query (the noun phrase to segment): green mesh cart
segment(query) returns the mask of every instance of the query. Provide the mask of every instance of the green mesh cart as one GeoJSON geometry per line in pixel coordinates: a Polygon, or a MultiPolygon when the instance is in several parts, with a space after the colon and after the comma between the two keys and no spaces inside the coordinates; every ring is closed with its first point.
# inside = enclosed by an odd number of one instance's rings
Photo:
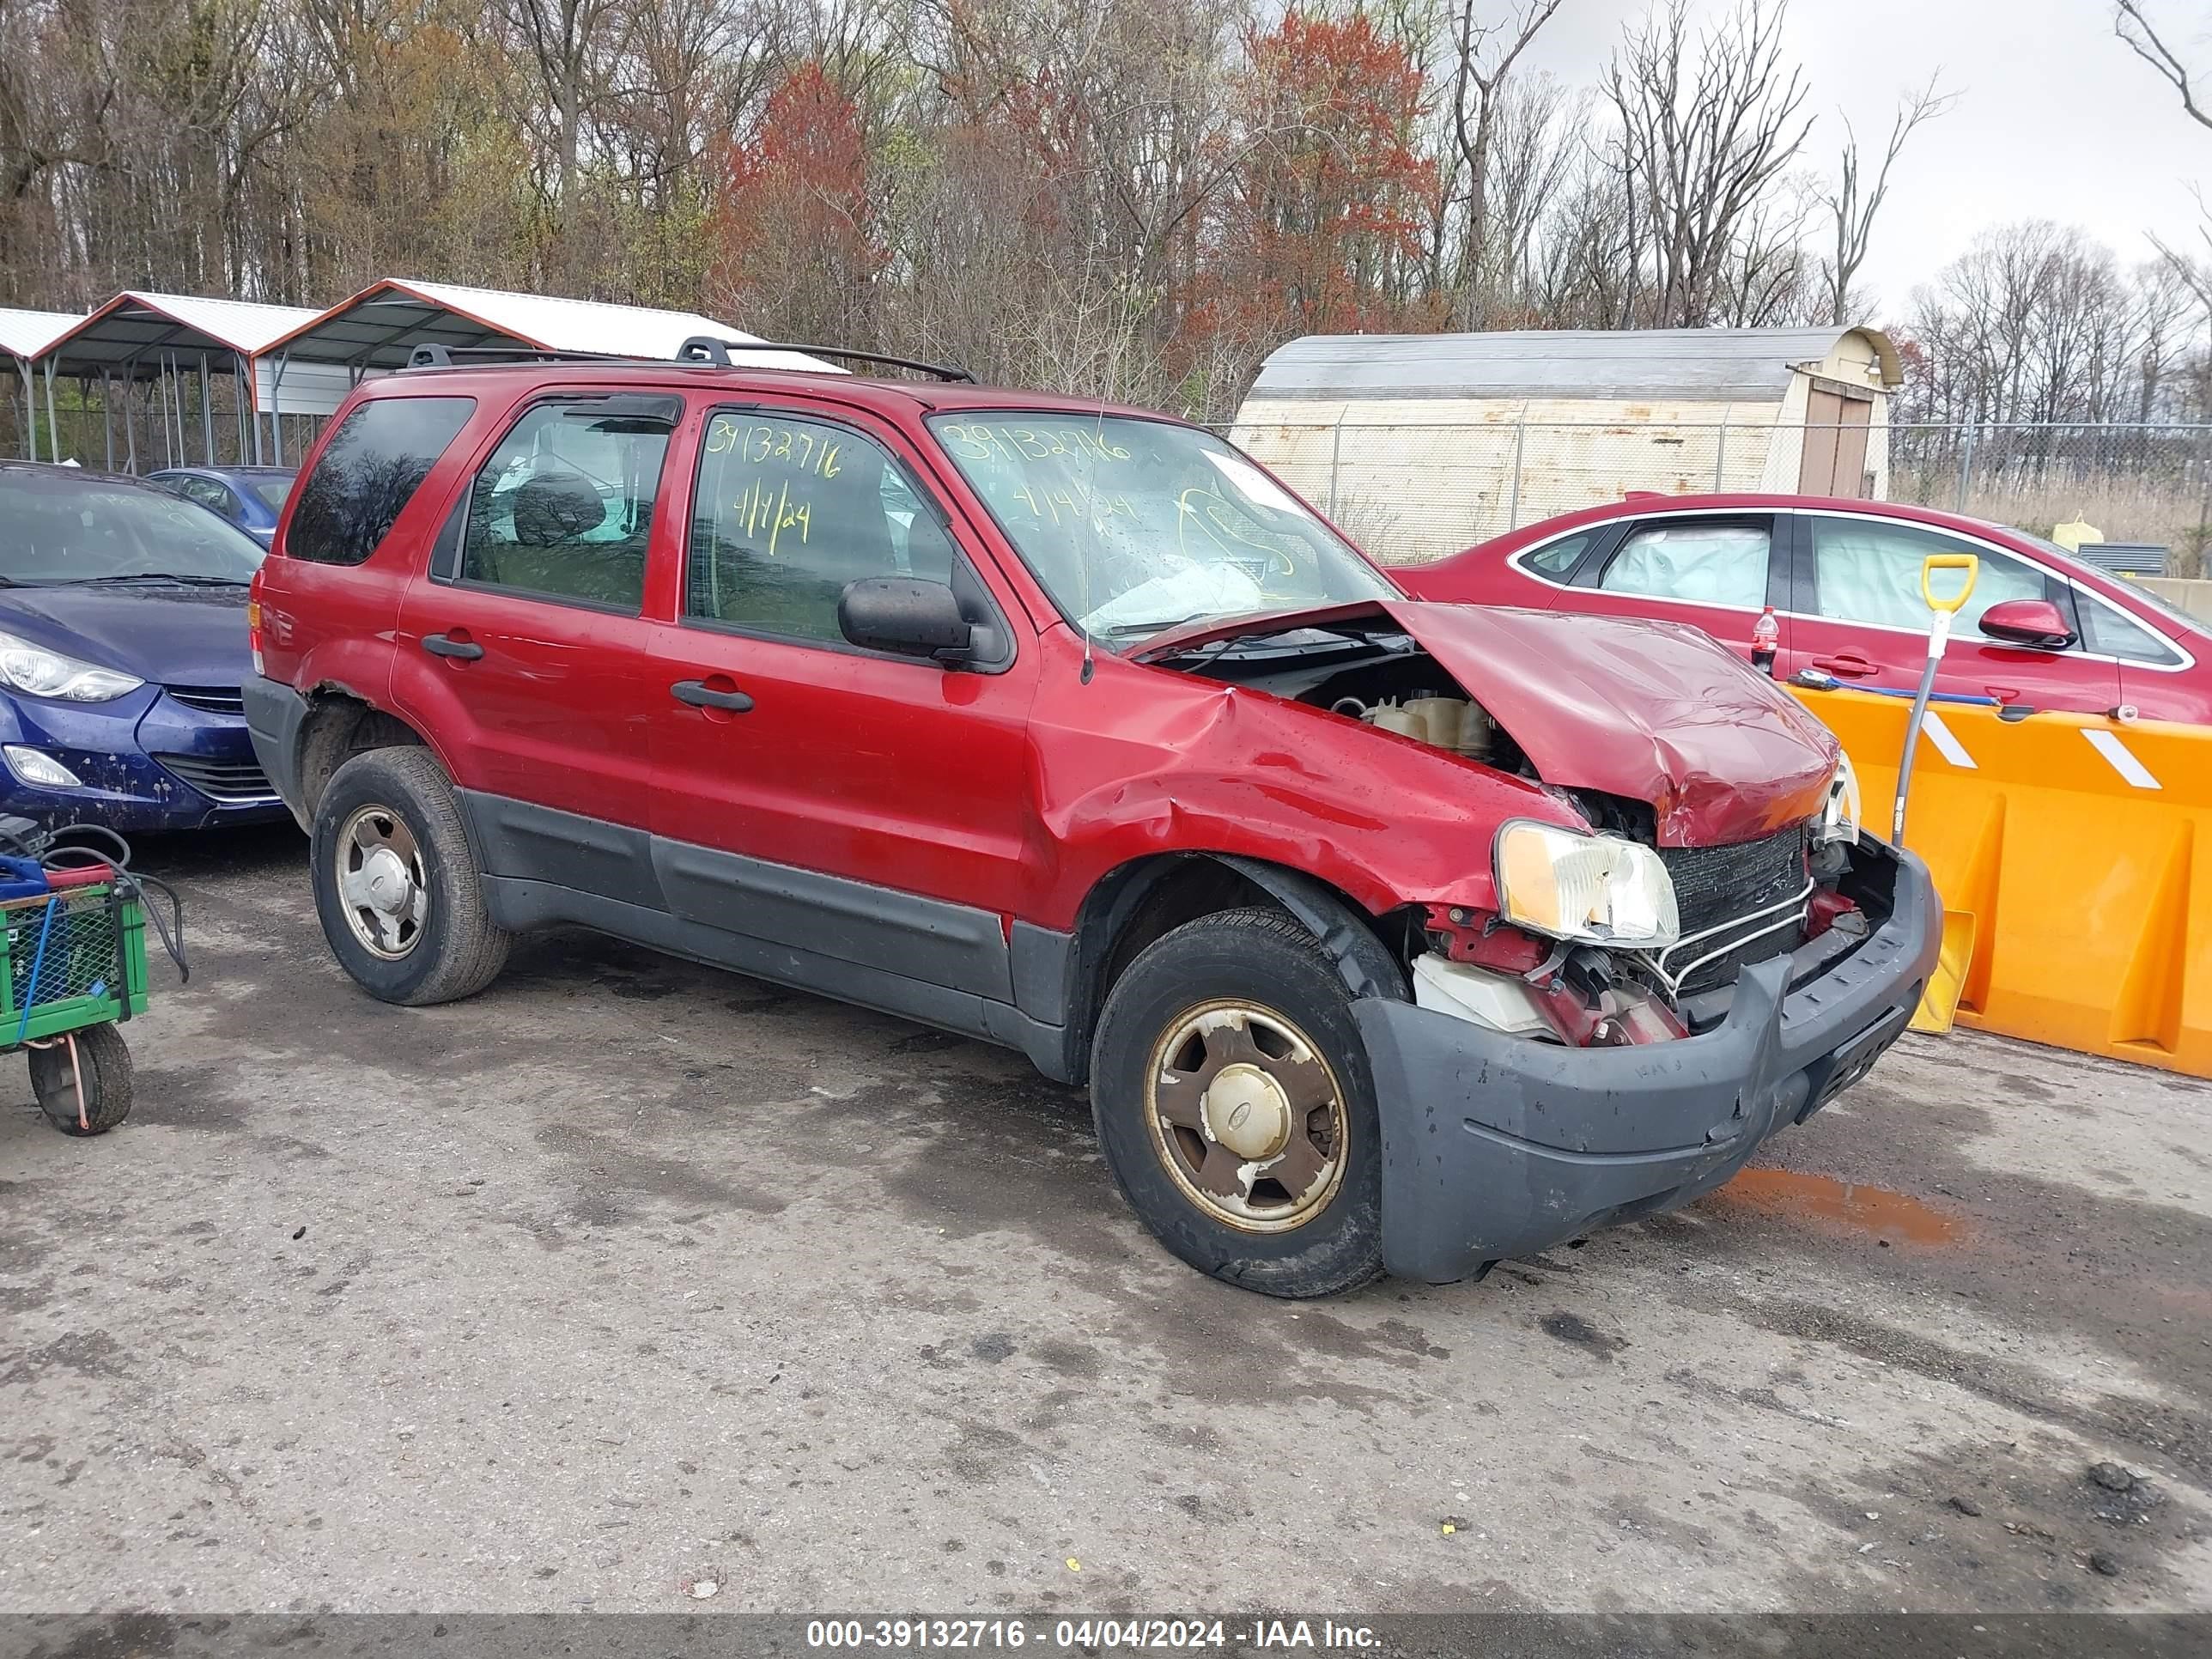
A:
{"type": "Polygon", "coordinates": [[[0,957],[4,957],[0,1006],[0,1048],[27,1051],[32,1083],[40,1108],[58,1128],[79,1136],[101,1133],[125,1121],[131,1105],[131,1061],[118,1026],[147,1006],[146,915],[134,880],[83,879],[101,872],[59,872],[53,891],[0,901],[0,957]]]}

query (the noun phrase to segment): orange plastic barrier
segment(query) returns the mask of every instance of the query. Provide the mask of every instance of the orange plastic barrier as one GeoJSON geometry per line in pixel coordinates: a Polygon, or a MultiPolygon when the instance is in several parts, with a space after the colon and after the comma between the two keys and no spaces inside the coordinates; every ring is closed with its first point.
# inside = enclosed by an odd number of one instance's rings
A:
{"type": "MultiPolygon", "coordinates": [[[[1905,829],[1906,845],[1927,860],[1946,907],[1974,913],[1977,940],[1958,1015],[1960,1024],[2027,1040],[2212,1078],[2212,729],[2159,722],[2120,723],[2100,717],[2040,712],[2008,723],[1993,708],[1933,702],[1921,738],[1905,829]]],[[[1862,783],[1864,828],[1887,836],[1909,701],[1859,692],[1796,690],[1802,702],[1838,734],[1862,783]]]]}

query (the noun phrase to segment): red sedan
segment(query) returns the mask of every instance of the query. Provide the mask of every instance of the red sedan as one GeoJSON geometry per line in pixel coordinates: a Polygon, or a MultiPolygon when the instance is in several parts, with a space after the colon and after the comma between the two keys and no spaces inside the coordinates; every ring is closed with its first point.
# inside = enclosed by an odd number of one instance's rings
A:
{"type": "Polygon", "coordinates": [[[2212,627],[2031,534],[1962,516],[1900,504],[1776,495],[1644,495],[1534,523],[1431,565],[1394,571],[1401,585],[1419,598],[1691,621],[1747,658],[1756,618],[1771,605],[1778,625],[1778,678],[1813,671],[1858,687],[1911,690],[1919,681],[1929,619],[1920,590],[1921,563],[1930,552],[1969,552],[1980,560],[1976,587],[1954,632],[1936,684],[1938,692],[1994,699],[2005,705],[2098,714],[2130,708],[2142,718],[2212,725],[2212,627]]]}

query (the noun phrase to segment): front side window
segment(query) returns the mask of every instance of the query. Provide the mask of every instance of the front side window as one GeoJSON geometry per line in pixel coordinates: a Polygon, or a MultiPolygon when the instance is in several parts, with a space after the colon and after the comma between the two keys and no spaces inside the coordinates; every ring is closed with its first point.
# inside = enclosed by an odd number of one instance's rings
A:
{"type": "Polygon", "coordinates": [[[471,489],[460,570],[463,581],[635,611],[641,605],[647,549],[663,458],[683,404],[672,397],[560,400],[536,404],[524,413],[477,474],[471,489]]]}
{"type": "Polygon", "coordinates": [[[216,481],[194,477],[188,477],[180,481],[179,487],[185,496],[233,522],[236,522],[240,516],[238,503],[228,489],[216,481]]]}
{"type": "Polygon", "coordinates": [[[1653,525],[1632,532],[1607,564],[1598,586],[1605,591],[1747,610],[1759,609],[1766,601],[1771,532],[1762,526],[1688,523],[1653,525]]]}
{"type": "Polygon", "coordinates": [[[909,575],[941,582],[950,580],[955,552],[939,512],[893,457],[865,434],[847,427],[759,410],[714,413],[704,436],[688,545],[685,615],[775,635],[823,641],[841,641],[837,604],[848,583],[868,577],[909,575]]]}
{"type": "Polygon", "coordinates": [[[228,523],[165,489],[97,479],[66,469],[0,469],[0,584],[19,586],[175,581],[195,585],[244,585],[265,556],[259,544],[228,523]]]}
{"type": "Polygon", "coordinates": [[[2076,592],[2076,606],[2083,632],[2084,647],[2091,653],[2141,663],[2168,666],[2180,665],[2183,659],[2173,646],[2105,601],[2085,592],[2076,592]]]}
{"type": "Polygon", "coordinates": [[[935,436],[1065,617],[1093,635],[1130,643],[1176,624],[1263,611],[1400,597],[1395,587],[1305,506],[1226,443],[1199,429],[1162,420],[1042,412],[972,411],[937,415],[928,422],[935,436]]]}
{"type": "Polygon", "coordinates": [[[359,405],[335,432],[303,485],[287,532],[284,550],[292,558],[348,566],[362,562],[372,555],[476,407],[473,398],[394,397],[377,398],[359,405]]]}
{"type": "Polygon", "coordinates": [[[1979,618],[1991,605],[2010,600],[2047,598],[2045,573],[2023,561],[1911,526],[1838,517],[1815,517],[1812,521],[1819,613],[1826,618],[1927,632],[1932,617],[1921,587],[1924,558],[1933,554],[1970,553],[1978,561],[1973,589],[1958,619],[1960,631],[1980,637],[1979,618]]]}

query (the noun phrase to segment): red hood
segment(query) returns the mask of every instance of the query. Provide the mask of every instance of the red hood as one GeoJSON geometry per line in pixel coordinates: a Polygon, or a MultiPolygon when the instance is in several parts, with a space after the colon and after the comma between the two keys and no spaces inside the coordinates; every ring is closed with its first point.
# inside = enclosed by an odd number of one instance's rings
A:
{"type": "Polygon", "coordinates": [[[1833,736],[1783,690],[1694,628],[1673,623],[1398,599],[1226,620],[1148,641],[1139,654],[1149,659],[1212,639],[1276,632],[1386,614],[1415,640],[1511,735],[1546,783],[1607,793],[1652,804],[1661,845],[1724,845],[1754,839],[1816,814],[1840,755],[1833,736]]]}

